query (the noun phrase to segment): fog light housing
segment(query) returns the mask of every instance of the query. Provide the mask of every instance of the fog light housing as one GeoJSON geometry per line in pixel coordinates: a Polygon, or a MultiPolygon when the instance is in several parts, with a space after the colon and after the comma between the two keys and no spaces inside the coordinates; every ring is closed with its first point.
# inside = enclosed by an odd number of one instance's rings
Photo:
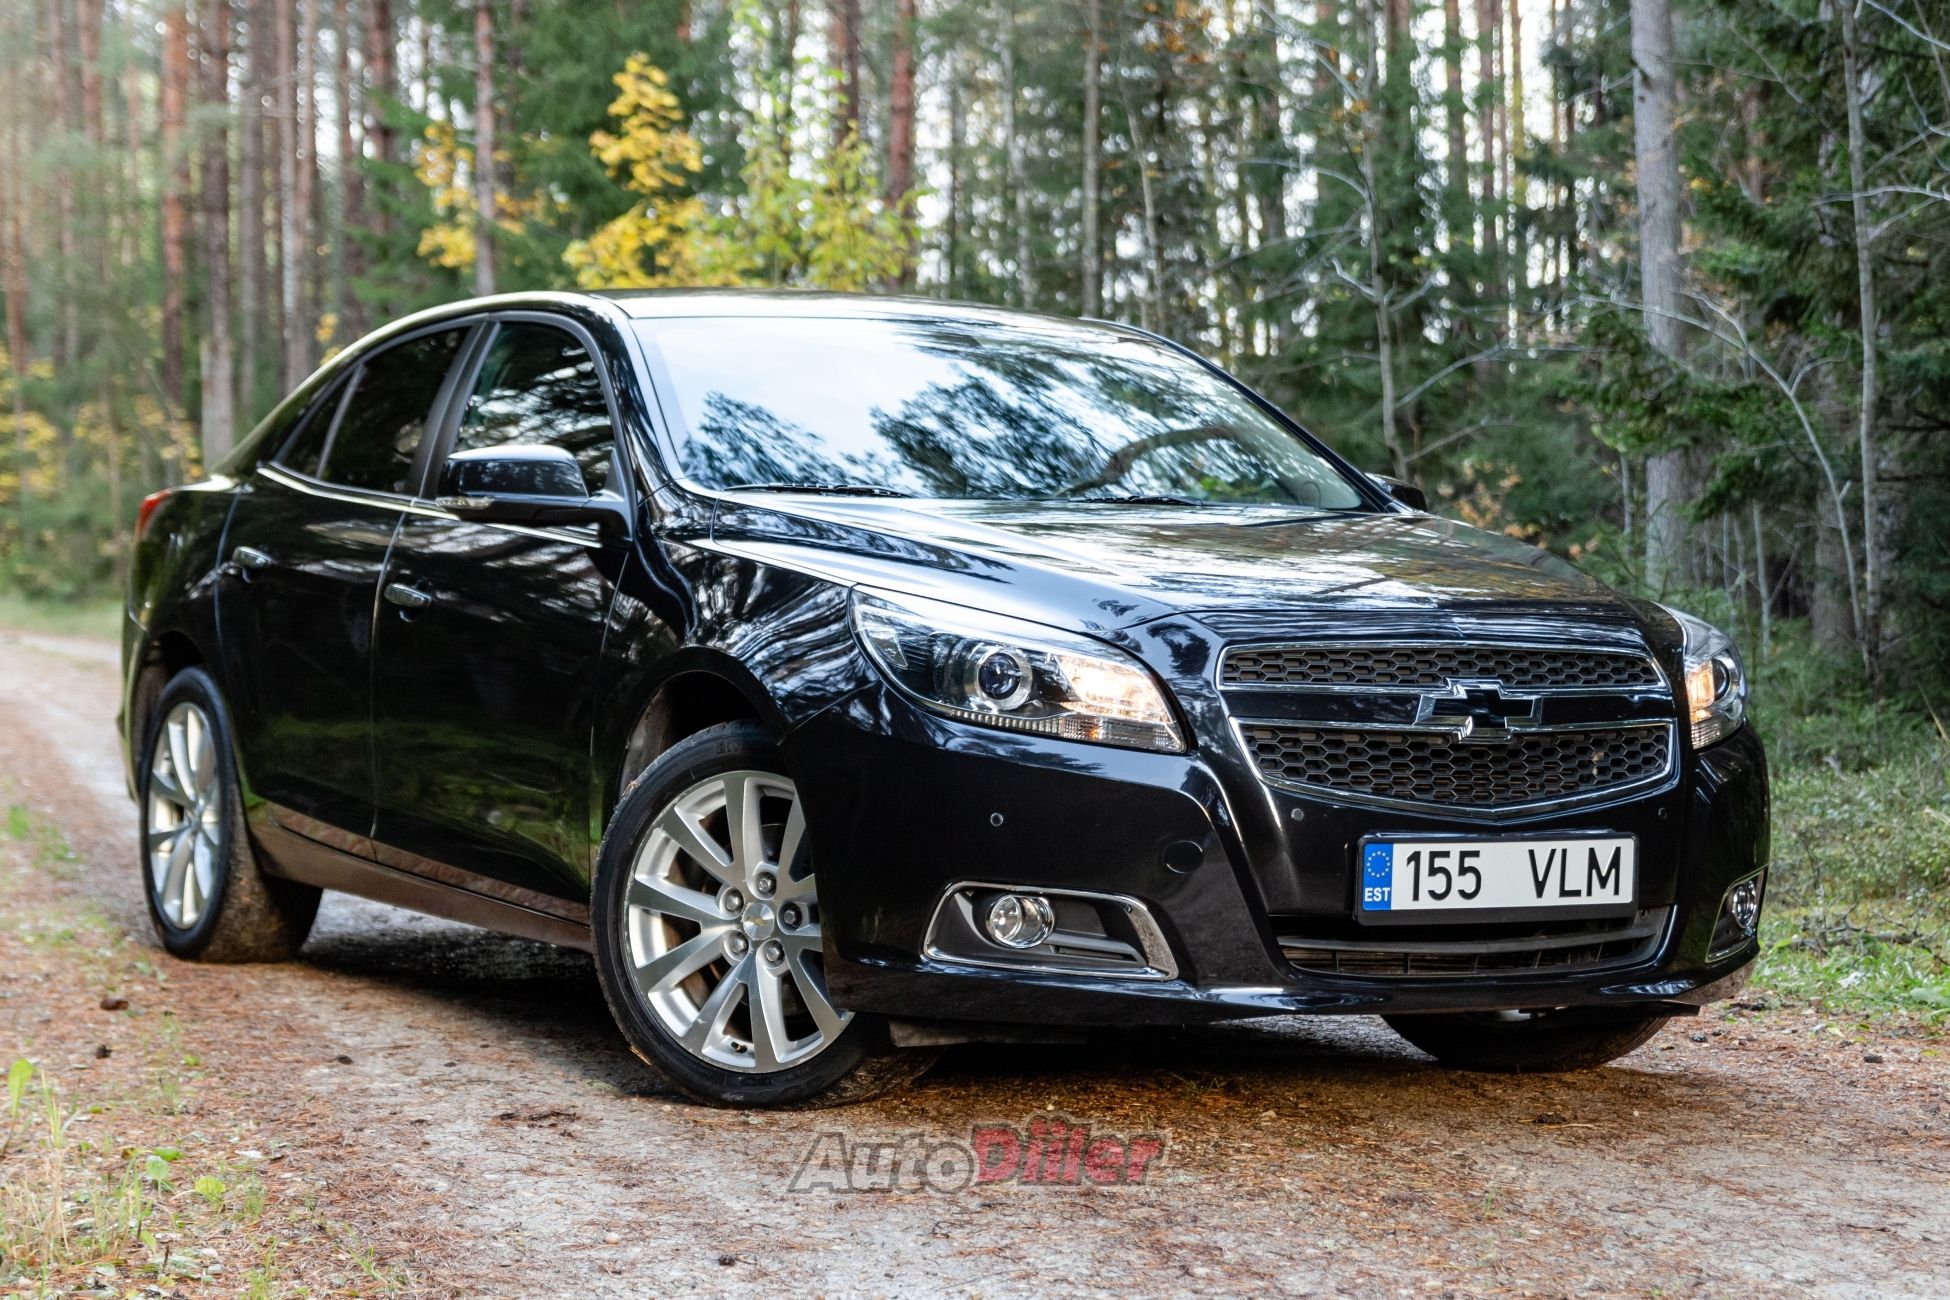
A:
{"type": "Polygon", "coordinates": [[[1735,950],[1756,937],[1764,898],[1765,870],[1736,882],[1726,893],[1716,922],[1708,960],[1714,960],[1735,950]]]}
{"type": "Polygon", "coordinates": [[[1007,893],[995,897],[988,905],[983,915],[983,930],[989,939],[999,945],[1014,949],[1027,949],[1036,947],[1048,940],[1055,928],[1054,910],[1048,900],[1038,895],[1007,893]]]}

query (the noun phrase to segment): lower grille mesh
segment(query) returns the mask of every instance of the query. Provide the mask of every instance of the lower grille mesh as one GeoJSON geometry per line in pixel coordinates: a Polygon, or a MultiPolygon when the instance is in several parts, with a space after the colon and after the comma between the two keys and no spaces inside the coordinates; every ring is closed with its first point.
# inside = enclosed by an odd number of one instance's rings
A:
{"type": "Polygon", "coordinates": [[[1671,729],[1663,725],[1591,730],[1517,733],[1506,743],[1467,743],[1444,733],[1367,731],[1257,722],[1240,725],[1247,751],[1264,779],[1274,783],[1454,807],[1485,807],[1547,801],[1632,785],[1664,774],[1670,763],[1671,729]]]}
{"type": "Polygon", "coordinates": [[[1517,939],[1390,942],[1385,939],[1358,942],[1297,936],[1281,937],[1282,955],[1296,968],[1311,973],[1377,978],[1433,978],[1504,974],[1559,973],[1634,964],[1655,957],[1670,911],[1662,907],[1610,924],[1610,928],[1591,928],[1571,933],[1541,933],[1517,939]]]}

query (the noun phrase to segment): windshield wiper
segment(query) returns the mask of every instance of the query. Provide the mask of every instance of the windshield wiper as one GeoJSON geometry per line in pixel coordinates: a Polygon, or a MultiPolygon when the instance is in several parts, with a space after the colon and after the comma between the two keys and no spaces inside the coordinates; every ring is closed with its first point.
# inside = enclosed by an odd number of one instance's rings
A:
{"type": "Polygon", "coordinates": [[[721,490],[757,492],[794,492],[814,494],[847,495],[898,498],[912,498],[912,493],[874,485],[839,483],[758,482],[735,484],[721,490]]]}
{"type": "Polygon", "coordinates": [[[1215,503],[1169,494],[1113,494],[1101,493],[1084,495],[1064,495],[1050,499],[1079,502],[1142,505],[1203,506],[1215,503]]]}

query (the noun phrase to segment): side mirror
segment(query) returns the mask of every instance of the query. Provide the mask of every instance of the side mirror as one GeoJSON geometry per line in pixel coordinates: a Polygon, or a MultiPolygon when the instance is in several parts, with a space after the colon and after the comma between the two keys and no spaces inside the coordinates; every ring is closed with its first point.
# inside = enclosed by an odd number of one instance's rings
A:
{"type": "Polygon", "coordinates": [[[1411,483],[1389,476],[1376,473],[1368,475],[1370,479],[1396,500],[1412,509],[1425,512],[1429,509],[1427,495],[1423,489],[1411,483]]]}
{"type": "Polygon", "coordinates": [[[611,492],[591,494],[576,457],[563,448],[546,445],[508,445],[465,450],[451,454],[443,467],[435,504],[466,520],[481,522],[537,525],[594,524],[607,535],[627,532],[627,511],[623,498],[611,492]]]}

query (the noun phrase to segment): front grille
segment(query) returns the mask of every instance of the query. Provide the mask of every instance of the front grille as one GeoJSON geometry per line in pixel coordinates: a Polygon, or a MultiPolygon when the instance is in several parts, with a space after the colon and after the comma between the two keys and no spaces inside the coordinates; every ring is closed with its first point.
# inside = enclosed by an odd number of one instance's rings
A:
{"type": "Polygon", "coordinates": [[[1643,655],[1602,651],[1505,646],[1363,644],[1250,646],[1233,649],[1225,656],[1220,685],[1228,687],[1289,686],[1398,688],[1444,688],[1452,680],[1496,680],[1507,690],[1572,689],[1623,689],[1658,686],[1660,679],[1652,662],[1643,655]]]}
{"type": "Polygon", "coordinates": [[[1464,743],[1449,733],[1337,729],[1308,724],[1248,722],[1239,727],[1248,753],[1264,779],[1274,784],[1451,807],[1483,807],[1529,804],[1594,794],[1655,779],[1669,770],[1673,729],[1665,724],[1597,729],[1514,733],[1506,743],[1464,743]]]}
{"type": "Polygon", "coordinates": [[[1661,908],[1639,912],[1638,916],[1609,921],[1540,926],[1525,934],[1485,938],[1463,935],[1450,939],[1411,941],[1387,939],[1348,940],[1297,935],[1279,938],[1283,955],[1292,966],[1309,973],[1379,978],[1435,978],[1506,974],[1559,973],[1632,965],[1655,957],[1671,909],[1661,908]]]}

